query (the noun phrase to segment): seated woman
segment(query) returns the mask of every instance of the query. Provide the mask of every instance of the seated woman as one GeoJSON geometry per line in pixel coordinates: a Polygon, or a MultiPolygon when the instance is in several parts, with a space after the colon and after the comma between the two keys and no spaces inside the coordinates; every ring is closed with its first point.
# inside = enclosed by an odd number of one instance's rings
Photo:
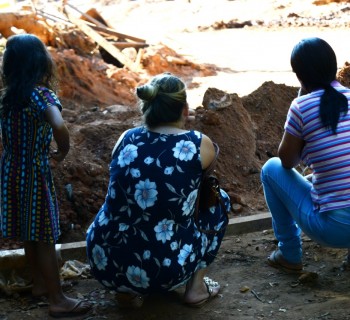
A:
{"type": "Polygon", "coordinates": [[[285,131],[278,152],[279,157],[268,160],[262,169],[261,176],[266,200],[272,215],[274,233],[278,241],[278,250],[274,251],[267,260],[271,266],[294,272],[299,272],[303,269],[302,260],[302,244],[300,235],[302,231],[316,242],[324,246],[340,248],[350,248],[350,115],[349,111],[350,89],[343,86],[336,80],[337,65],[335,53],[327,42],[318,38],[308,38],[299,42],[294,48],[291,55],[291,62],[292,68],[301,84],[300,94],[291,104],[285,125],[285,131]],[[313,173],[308,177],[304,177],[295,168],[302,162],[311,169],[313,173]]]}
{"type": "MultiPolygon", "coordinates": [[[[168,72],[154,77],[152,81],[137,88],[136,92],[141,101],[141,108],[145,125],[125,131],[118,140],[112,152],[112,160],[110,166],[110,178],[107,195],[104,203],[87,232],[87,253],[94,277],[106,287],[116,290],[118,303],[122,306],[136,306],[143,302],[142,296],[157,292],[171,291],[186,283],[184,302],[191,306],[199,306],[218,294],[220,285],[206,276],[207,268],[215,259],[221,243],[228,220],[225,210],[219,206],[200,213],[203,218],[197,226],[194,217],[195,205],[198,189],[203,172],[213,161],[215,154],[213,143],[209,137],[197,131],[184,129],[184,123],[189,112],[186,96],[185,84],[178,78],[168,72]],[[205,233],[202,229],[218,230],[216,233],[205,233]]],[[[221,189],[221,194],[228,212],[230,206],[229,196],[221,189]]]]}

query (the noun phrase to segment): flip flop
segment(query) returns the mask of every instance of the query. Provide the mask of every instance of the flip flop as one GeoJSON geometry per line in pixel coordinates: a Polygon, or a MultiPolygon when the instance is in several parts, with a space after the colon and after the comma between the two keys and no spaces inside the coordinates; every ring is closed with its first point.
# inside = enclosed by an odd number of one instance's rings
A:
{"type": "Polygon", "coordinates": [[[186,302],[186,305],[191,307],[198,308],[202,307],[203,305],[207,303],[211,300],[218,295],[219,290],[213,290],[219,288],[220,290],[220,286],[219,283],[215,281],[208,277],[204,277],[204,279],[203,280],[207,290],[208,295],[209,296],[197,302],[186,302]]]}
{"type": "Polygon", "coordinates": [[[284,259],[284,258],[281,251],[280,250],[276,250],[271,253],[271,254],[267,259],[268,264],[273,267],[279,269],[288,273],[301,273],[303,267],[302,263],[290,263],[284,259]]]}
{"type": "Polygon", "coordinates": [[[77,302],[71,310],[67,311],[51,311],[50,309],[49,314],[50,316],[56,318],[63,318],[74,317],[84,315],[88,313],[92,309],[92,305],[85,301],[81,300],[77,302]]]}

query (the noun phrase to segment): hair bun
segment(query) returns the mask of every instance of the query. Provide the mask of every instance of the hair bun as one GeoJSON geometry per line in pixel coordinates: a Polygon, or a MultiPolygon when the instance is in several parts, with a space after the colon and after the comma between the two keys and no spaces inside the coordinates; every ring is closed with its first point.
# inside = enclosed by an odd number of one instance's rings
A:
{"type": "Polygon", "coordinates": [[[148,101],[148,102],[153,100],[157,95],[159,90],[159,85],[155,84],[152,84],[148,83],[137,88],[136,92],[138,97],[143,100],[148,101]]]}

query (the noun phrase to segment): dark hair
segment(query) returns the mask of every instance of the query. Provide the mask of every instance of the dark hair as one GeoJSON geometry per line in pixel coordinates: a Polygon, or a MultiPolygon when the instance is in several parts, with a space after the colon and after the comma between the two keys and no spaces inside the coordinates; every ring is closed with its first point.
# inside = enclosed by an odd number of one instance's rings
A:
{"type": "Polygon", "coordinates": [[[169,73],[164,73],[154,77],[150,82],[137,88],[136,91],[137,96],[141,99],[141,110],[143,114],[144,120],[147,126],[152,127],[156,126],[162,123],[167,123],[177,121],[181,118],[183,109],[187,102],[186,91],[186,86],[179,78],[169,73]]]}
{"type": "Polygon", "coordinates": [[[348,101],[345,95],[339,92],[331,86],[331,82],[336,79],[337,67],[337,63],[336,56],[331,46],[325,41],[319,38],[314,37],[301,40],[292,50],[291,59],[291,65],[298,78],[308,92],[318,89],[324,89],[324,92],[321,98],[319,112],[322,123],[326,128],[330,128],[335,135],[341,112],[342,113],[346,113],[348,109],[348,101]]]}
{"type": "Polygon", "coordinates": [[[4,87],[3,93],[0,99],[1,106],[0,113],[2,117],[6,117],[9,113],[11,109],[18,110],[22,108],[29,100],[33,90],[36,85],[43,85],[48,88],[54,89],[56,80],[56,76],[53,61],[43,42],[37,36],[30,34],[20,34],[9,37],[7,41],[3,57],[1,75],[4,87]]]}

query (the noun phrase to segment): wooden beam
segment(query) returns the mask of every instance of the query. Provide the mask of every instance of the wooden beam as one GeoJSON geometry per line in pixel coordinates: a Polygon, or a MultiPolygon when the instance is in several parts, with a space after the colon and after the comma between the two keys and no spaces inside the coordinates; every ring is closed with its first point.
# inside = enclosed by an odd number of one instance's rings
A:
{"type": "Polygon", "coordinates": [[[114,35],[122,39],[127,39],[138,42],[147,42],[143,39],[142,39],[117,32],[111,28],[108,27],[103,24],[89,15],[79,10],[79,9],[72,5],[67,2],[66,1],[66,5],[75,10],[87,19],[89,20],[87,24],[92,28],[95,30],[103,32],[110,35],[114,35]]]}
{"type": "Polygon", "coordinates": [[[126,48],[133,47],[137,49],[139,48],[143,48],[148,47],[148,44],[143,43],[131,42],[112,42],[114,46],[115,46],[119,49],[122,49],[126,48]]]}
{"type": "Polygon", "coordinates": [[[118,32],[113,29],[106,27],[102,27],[94,25],[90,23],[86,23],[93,29],[110,35],[113,35],[119,38],[123,39],[127,39],[138,42],[146,43],[147,42],[143,39],[128,35],[118,32]]]}
{"type": "Polygon", "coordinates": [[[133,71],[136,71],[136,67],[133,61],[132,61],[127,57],[117,48],[111,43],[85,23],[83,20],[76,18],[72,16],[67,13],[69,20],[72,22],[82,31],[88,36],[102,47],[123,65],[133,71]]]}
{"type": "Polygon", "coordinates": [[[100,27],[104,27],[106,26],[99,21],[87,14],[79,10],[79,9],[67,2],[66,1],[66,5],[70,7],[75,10],[91,22],[95,24],[95,25],[100,27]]]}

